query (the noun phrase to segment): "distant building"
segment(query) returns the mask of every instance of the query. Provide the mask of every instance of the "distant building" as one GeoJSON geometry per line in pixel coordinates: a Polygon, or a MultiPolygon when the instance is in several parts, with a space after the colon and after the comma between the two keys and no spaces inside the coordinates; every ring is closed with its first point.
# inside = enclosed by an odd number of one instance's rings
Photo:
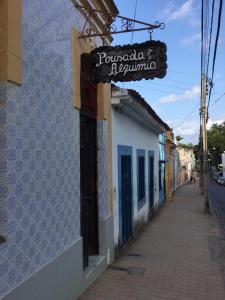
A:
{"type": "Polygon", "coordinates": [[[225,153],[223,153],[222,156],[222,161],[223,173],[223,177],[225,177],[225,153]]]}
{"type": "Polygon", "coordinates": [[[166,131],[166,166],[165,164],[166,172],[166,199],[170,201],[173,193],[176,189],[179,184],[179,180],[178,171],[179,167],[178,165],[180,161],[179,160],[179,154],[177,150],[177,147],[173,131],[172,130],[172,129],[166,131]]]}
{"type": "Polygon", "coordinates": [[[190,180],[191,175],[191,171],[195,168],[195,158],[194,153],[192,149],[185,148],[180,146],[179,145],[177,149],[178,149],[180,161],[180,184],[182,184],[190,180]]]}

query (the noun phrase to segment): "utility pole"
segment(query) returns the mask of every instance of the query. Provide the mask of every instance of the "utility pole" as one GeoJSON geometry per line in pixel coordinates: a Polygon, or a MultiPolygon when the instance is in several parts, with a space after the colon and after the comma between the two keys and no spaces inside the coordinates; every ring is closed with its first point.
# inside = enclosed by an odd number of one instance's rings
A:
{"type": "Polygon", "coordinates": [[[207,79],[206,77],[203,73],[201,76],[201,110],[200,108],[201,114],[201,147],[200,151],[203,158],[202,168],[203,180],[203,190],[205,206],[205,212],[209,214],[209,210],[208,189],[208,153],[207,136],[207,132],[206,123],[207,119],[206,98],[206,93],[207,79]]]}
{"type": "Polygon", "coordinates": [[[204,186],[203,179],[204,179],[203,174],[203,155],[202,138],[202,130],[201,113],[201,107],[200,109],[200,127],[199,144],[199,178],[200,178],[199,182],[199,186],[201,190],[201,195],[205,194],[204,193],[203,188],[204,190],[204,186]]]}

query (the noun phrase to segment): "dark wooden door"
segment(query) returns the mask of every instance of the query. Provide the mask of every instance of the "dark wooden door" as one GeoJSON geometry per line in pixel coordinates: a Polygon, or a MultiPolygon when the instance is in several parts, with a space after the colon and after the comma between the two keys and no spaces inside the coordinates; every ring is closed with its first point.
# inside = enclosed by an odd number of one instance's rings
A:
{"type": "Polygon", "coordinates": [[[96,119],[97,107],[97,90],[96,85],[92,84],[89,77],[90,71],[89,66],[89,62],[86,56],[82,56],[81,63],[81,101],[80,124],[80,182],[81,204],[81,235],[83,239],[83,256],[84,268],[88,266],[88,258],[89,256],[98,254],[98,216],[97,193],[97,123],[96,119]]]}
{"type": "Polygon", "coordinates": [[[127,155],[122,155],[121,158],[121,186],[122,218],[122,245],[123,245],[131,238],[132,234],[132,192],[131,190],[132,186],[131,169],[131,156],[127,155]]]}
{"type": "Polygon", "coordinates": [[[151,217],[154,213],[154,157],[150,155],[149,156],[149,203],[150,215],[151,217]]]}

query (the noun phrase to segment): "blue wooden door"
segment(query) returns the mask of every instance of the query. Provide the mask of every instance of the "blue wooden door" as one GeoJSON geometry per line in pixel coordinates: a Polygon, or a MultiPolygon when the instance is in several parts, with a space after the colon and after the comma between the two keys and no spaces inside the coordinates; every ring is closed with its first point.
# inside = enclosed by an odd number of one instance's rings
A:
{"type": "Polygon", "coordinates": [[[132,234],[132,194],[131,187],[132,189],[131,166],[131,156],[129,155],[121,155],[121,195],[122,217],[122,245],[123,245],[131,238],[132,234]]]}
{"type": "Polygon", "coordinates": [[[165,200],[165,161],[159,161],[159,205],[161,205],[165,200]]]}
{"type": "Polygon", "coordinates": [[[154,152],[150,151],[149,152],[149,164],[148,168],[149,174],[148,173],[149,177],[148,177],[149,179],[149,214],[151,217],[154,213],[154,152]]]}

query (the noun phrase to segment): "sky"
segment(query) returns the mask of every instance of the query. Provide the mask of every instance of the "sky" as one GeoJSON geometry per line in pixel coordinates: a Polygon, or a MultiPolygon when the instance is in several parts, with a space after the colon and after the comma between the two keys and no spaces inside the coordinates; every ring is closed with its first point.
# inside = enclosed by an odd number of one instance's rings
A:
{"type": "MultiPolygon", "coordinates": [[[[166,26],[164,30],[157,29],[153,31],[152,39],[161,41],[167,44],[167,65],[168,63],[167,75],[162,79],[146,80],[136,81],[125,83],[119,82],[115,83],[122,88],[132,88],[139,92],[142,96],[152,107],[161,118],[174,130],[175,134],[183,137],[182,142],[197,144],[199,135],[199,121],[200,87],[201,69],[200,65],[201,55],[201,1],[197,0],[137,0],[136,13],[136,19],[149,23],[155,23],[155,21],[164,22],[166,26]]],[[[211,103],[209,110],[209,115],[208,128],[215,122],[222,123],[225,119],[225,96],[216,101],[225,91],[225,12],[222,13],[222,26],[219,39],[214,77],[214,87],[212,92],[211,103]]],[[[149,39],[149,35],[147,31],[133,33],[123,34],[114,35],[113,45],[121,45],[133,43],[142,43],[149,39]]],[[[120,15],[133,18],[134,16],[136,0],[115,0],[120,15]]],[[[217,25],[218,8],[216,4],[215,15],[215,20],[213,34],[214,37],[217,25]]],[[[211,77],[211,63],[208,71],[211,77]]],[[[212,50],[214,49],[214,39],[213,37],[212,50]]]]}

